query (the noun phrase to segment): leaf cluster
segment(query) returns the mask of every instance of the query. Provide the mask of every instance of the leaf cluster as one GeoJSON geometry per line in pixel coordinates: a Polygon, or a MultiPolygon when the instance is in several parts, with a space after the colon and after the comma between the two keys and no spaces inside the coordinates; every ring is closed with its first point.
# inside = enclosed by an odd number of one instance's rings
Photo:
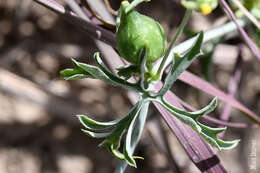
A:
{"type": "Polygon", "coordinates": [[[139,93],[139,100],[128,113],[128,114],[121,118],[113,121],[105,122],[98,122],[84,115],[77,115],[81,123],[85,128],[82,131],[92,138],[105,138],[103,142],[99,145],[107,148],[115,157],[126,162],[131,166],[137,167],[136,166],[135,158],[140,158],[133,155],[134,149],[142,131],[147,114],[148,106],[151,101],[158,102],[174,116],[184,123],[190,126],[194,130],[211,145],[218,148],[219,150],[226,149],[230,149],[236,146],[239,140],[229,141],[225,141],[218,139],[217,135],[227,129],[225,128],[212,128],[199,122],[198,118],[213,111],[217,105],[217,98],[213,99],[210,104],[200,110],[193,112],[188,112],[179,109],[168,103],[164,98],[165,94],[171,87],[183,71],[189,67],[189,66],[195,58],[202,54],[201,50],[203,39],[203,32],[199,33],[195,42],[189,50],[183,55],[175,55],[173,58],[173,62],[162,87],[157,93],[151,89],[154,84],[146,81],[145,74],[147,72],[146,65],[146,50],[144,47],[140,54],[141,62],[139,66],[139,80],[135,83],[131,83],[124,79],[114,74],[108,69],[100,58],[99,53],[95,53],[94,58],[100,67],[93,66],[75,61],[77,60],[72,60],[74,67],[73,69],[66,69],[61,71],[61,75],[64,79],[69,80],[87,78],[99,79],[115,86],[119,86],[133,89],[134,90],[139,93]],[[126,132],[126,136],[122,152],[119,150],[122,142],[123,136],[126,132]]]}

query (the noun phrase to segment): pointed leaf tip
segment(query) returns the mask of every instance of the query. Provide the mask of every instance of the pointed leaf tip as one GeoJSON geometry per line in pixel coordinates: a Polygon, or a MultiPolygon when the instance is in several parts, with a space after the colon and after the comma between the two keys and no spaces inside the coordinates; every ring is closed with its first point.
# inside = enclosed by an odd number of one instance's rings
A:
{"type": "Polygon", "coordinates": [[[110,135],[111,133],[112,132],[102,133],[98,133],[83,129],[81,129],[82,132],[89,136],[93,138],[104,138],[110,135]]]}
{"type": "Polygon", "coordinates": [[[241,140],[239,139],[238,139],[231,141],[225,141],[218,139],[219,149],[220,150],[229,150],[234,148],[238,145],[241,140]]]}
{"type": "Polygon", "coordinates": [[[86,129],[93,130],[104,130],[110,128],[111,128],[120,122],[121,119],[117,119],[112,121],[104,122],[102,122],[96,121],[84,115],[77,115],[78,118],[80,122],[86,129]]]}

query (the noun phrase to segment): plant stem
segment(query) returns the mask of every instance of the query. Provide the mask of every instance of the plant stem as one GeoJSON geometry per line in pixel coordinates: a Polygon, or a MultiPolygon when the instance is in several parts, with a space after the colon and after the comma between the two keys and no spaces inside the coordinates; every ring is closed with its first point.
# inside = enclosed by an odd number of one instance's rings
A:
{"type": "Polygon", "coordinates": [[[157,72],[156,75],[157,80],[159,80],[160,79],[164,69],[166,60],[168,59],[170,53],[172,48],[181,34],[182,34],[183,30],[189,19],[191,15],[192,11],[193,10],[187,9],[185,13],[184,17],[179,27],[170,44],[166,51],[165,56],[164,54],[163,59],[157,72]]]}
{"type": "Polygon", "coordinates": [[[239,31],[241,36],[244,40],[245,42],[248,46],[258,59],[260,62],[260,51],[258,47],[254,42],[249,36],[245,30],[238,24],[237,19],[234,13],[229,5],[226,1],[227,0],[219,0],[220,5],[222,6],[227,14],[231,19],[237,26],[238,30],[239,31]]]}
{"type": "MultiPolygon", "coordinates": [[[[112,29],[114,29],[116,27],[115,24],[109,22],[104,20],[104,19],[95,12],[87,2],[88,1],[83,0],[79,1],[91,12],[91,14],[95,16],[96,18],[97,19],[104,24],[107,28],[112,29]]],[[[79,10],[81,9],[77,10],[77,11],[81,11],[79,10]]],[[[68,0],[66,1],[71,1],[69,0],[68,0]]]]}
{"type": "MultiPolygon", "coordinates": [[[[115,34],[100,27],[90,22],[84,21],[86,20],[81,20],[78,16],[71,12],[67,12],[64,7],[53,0],[32,0],[46,7],[54,12],[58,14],[78,28],[82,30],[84,33],[97,39],[105,42],[115,48],[116,48],[116,38],[115,34]]],[[[213,29],[206,31],[205,31],[203,43],[216,39],[225,35],[229,33],[233,32],[237,30],[237,27],[233,21],[231,21],[214,29],[213,29]]],[[[193,43],[195,39],[195,37],[187,40],[178,45],[172,49],[169,55],[171,55],[175,52],[182,53],[186,51],[193,43]]],[[[244,27],[250,23],[246,18],[236,20],[241,27],[244,27]]],[[[165,62],[165,66],[168,66],[171,61],[171,56],[169,56],[165,62]]],[[[160,63],[157,63],[154,68],[156,72],[159,67],[160,63]]]]}
{"type": "Polygon", "coordinates": [[[111,7],[109,0],[104,0],[106,6],[110,13],[116,16],[118,15],[118,12],[111,7]]]}
{"type": "MultiPolygon", "coordinates": [[[[235,23],[231,21],[231,22],[228,23],[220,26],[216,28],[205,32],[204,35],[203,43],[214,40],[218,38],[222,37],[227,34],[233,32],[237,30],[237,27],[235,23]]],[[[169,54],[169,55],[165,61],[163,69],[164,69],[172,62],[172,58],[171,58],[175,52],[176,53],[181,54],[185,52],[192,46],[196,39],[196,37],[193,37],[172,48],[169,54]]],[[[240,26],[243,27],[250,23],[247,18],[241,18],[243,19],[238,19],[237,21],[240,26]]],[[[159,69],[159,65],[161,64],[160,62],[154,65],[154,69],[159,69]]]]}
{"type": "Polygon", "coordinates": [[[260,28],[260,22],[247,10],[239,0],[232,0],[232,1],[244,14],[259,30],[260,28]]]}

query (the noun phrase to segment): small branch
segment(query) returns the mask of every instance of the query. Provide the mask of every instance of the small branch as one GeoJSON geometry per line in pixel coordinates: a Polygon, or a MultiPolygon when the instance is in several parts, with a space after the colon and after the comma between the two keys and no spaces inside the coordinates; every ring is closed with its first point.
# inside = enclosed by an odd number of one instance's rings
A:
{"type": "Polygon", "coordinates": [[[116,35],[111,32],[98,26],[79,17],[74,13],[65,9],[64,7],[53,0],[33,0],[36,2],[42,5],[56,13],[72,24],[77,28],[84,32],[85,33],[89,36],[105,42],[113,47],[116,47],[116,35]]]}

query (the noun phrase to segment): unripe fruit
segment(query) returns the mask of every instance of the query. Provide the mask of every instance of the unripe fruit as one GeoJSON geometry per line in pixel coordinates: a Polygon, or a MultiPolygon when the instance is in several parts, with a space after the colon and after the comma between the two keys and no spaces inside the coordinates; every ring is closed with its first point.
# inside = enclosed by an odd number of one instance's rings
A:
{"type": "Polygon", "coordinates": [[[151,63],[155,61],[162,56],[165,50],[166,46],[166,38],[165,33],[163,29],[160,24],[151,18],[141,14],[134,10],[133,10],[124,15],[123,13],[117,33],[117,44],[118,50],[121,56],[130,63],[137,64],[139,63],[139,55],[142,48],[146,47],[147,57],[147,63],[151,63]]]}

